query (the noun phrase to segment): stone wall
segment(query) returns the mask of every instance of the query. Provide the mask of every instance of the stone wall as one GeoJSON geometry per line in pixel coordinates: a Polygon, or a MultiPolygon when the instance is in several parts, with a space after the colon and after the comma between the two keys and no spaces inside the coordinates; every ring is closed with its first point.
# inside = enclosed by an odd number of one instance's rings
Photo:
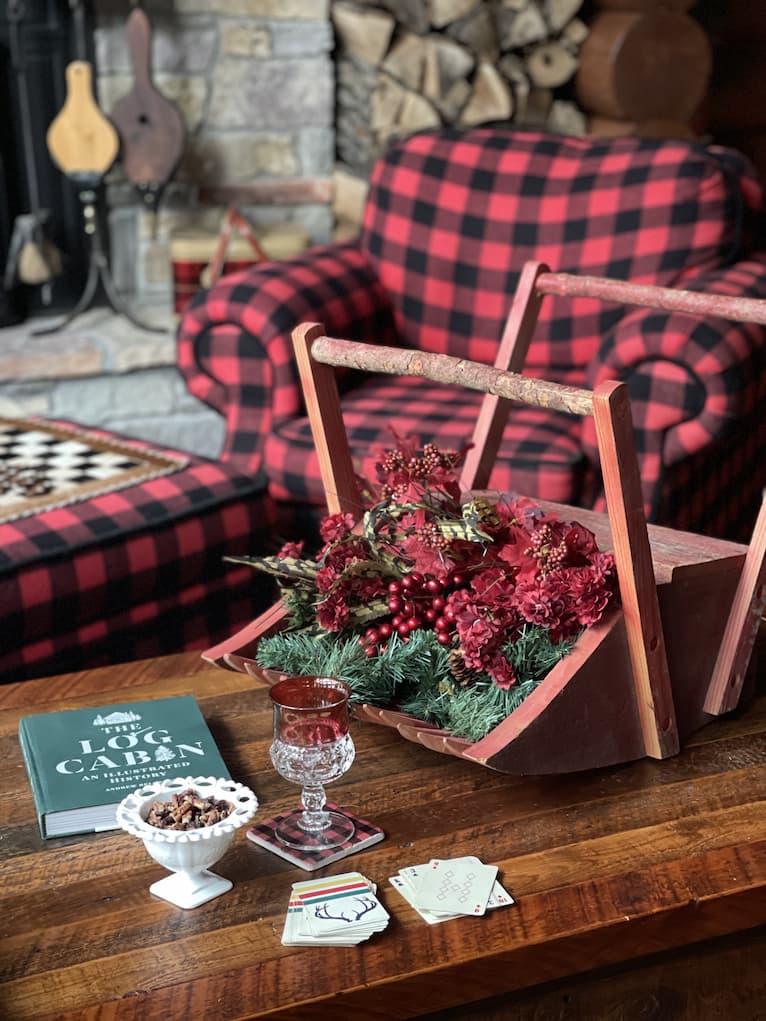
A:
{"type": "MultiPolygon", "coordinates": [[[[152,66],[154,83],[183,113],[187,132],[184,155],[164,196],[153,238],[152,221],[117,164],[107,178],[114,276],[118,287],[145,299],[163,300],[170,292],[169,237],[174,230],[200,224],[215,231],[229,203],[235,203],[255,226],[297,221],[308,230],[311,243],[327,242],[332,234],[331,179],[334,160],[334,101],[333,36],[329,15],[329,0],[217,0],[148,0],[143,6],[152,25],[152,66]]],[[[132,85],[131,65],[124,24],[131,6],[118,0],[95,0],[95,59],[100,107],[107,113],[132,85]]]]}
{"type": "Polygon", "coordinates": [[[0,347],[0,415],[15,417],[41,416],[72,421],[214,458],[219,455],[224,441],[225,427],[222,417],[190,395],[175,364],[175,342],[169,315],[153,310],[152,323],[168,327],[165,332],[152,333],[135,330],[128,320],[102,309],[90,309],[60,333],[47,336],[30,336],[27,323],[3,329],[0,347]]]}

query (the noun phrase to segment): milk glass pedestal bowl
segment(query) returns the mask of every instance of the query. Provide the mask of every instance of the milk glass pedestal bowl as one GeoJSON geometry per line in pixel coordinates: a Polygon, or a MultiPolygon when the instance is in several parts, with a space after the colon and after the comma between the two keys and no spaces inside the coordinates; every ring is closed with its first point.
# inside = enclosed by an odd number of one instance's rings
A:
{"type": "Polygon", "coordinates": [[[173,874],[150,885],[150,892],[182,908],[194,908],[228,891],[233,885],[231,881],[207,870],[223,856],[233,840],[236,830],[252,819],[258,807],[257,797],[249,788],[229,780],[206,777],[172,779],[146,785],[123,799],[117,810],[117,822],[120,827],[143,840],[148,853],[173,874]],[[173,796],[191,788],[202,797],[225,801],[233,806],[230,815],[212,825],[188,830],[165,829],[149,825],[146,820],[152,806],[156,801],[170,801],[173,796]]]}

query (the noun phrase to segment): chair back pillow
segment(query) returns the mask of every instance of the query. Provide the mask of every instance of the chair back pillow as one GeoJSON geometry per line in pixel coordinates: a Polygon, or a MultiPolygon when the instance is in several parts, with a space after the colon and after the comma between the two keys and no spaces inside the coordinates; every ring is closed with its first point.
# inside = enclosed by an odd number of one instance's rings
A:
{"type": "MultiPolygon", "coordinates": [[[[418,348],[492,363],[521,267],[528,260],[542,260],[552,269],[676,287],[715,267],[735,261],[743,254],[743,232],[749,211],[762,206],[762,189],[746,158],[731,150],[671,140],[575,138],[494,126],[464,130],[444,128],[415,135],[393,145],[374,167],[360,241],[392,301],[402,341],[418,348]]],[[[579,386],[603,338],[622,312],[594,300],[547,298],[525,368],[530,373],[579,386]]]]}

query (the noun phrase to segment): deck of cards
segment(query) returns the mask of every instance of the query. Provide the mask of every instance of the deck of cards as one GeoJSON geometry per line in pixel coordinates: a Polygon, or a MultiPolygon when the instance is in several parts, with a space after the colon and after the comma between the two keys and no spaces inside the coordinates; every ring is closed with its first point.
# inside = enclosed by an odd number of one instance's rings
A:
{"type": "Polygon", "coordinates": [[[463,916],[482,916],[488,910],[513,904],[514,899],[497,880],[497,866],[483,864],[475,855],[451,859],[433,859],[425,864],[402,868],[396,876],[390,877],[389,882],[430,925],[463,916]]]}
{"type": "Polygon", "coordinates": [[[359,872],[349,872],[342,875],[293,883],[281,941],[283,945],[308,946],[352,946],[366,940],[375,933],[383,930],[388,923],[389,915],[377,898],[375,885],[359,872]]]}

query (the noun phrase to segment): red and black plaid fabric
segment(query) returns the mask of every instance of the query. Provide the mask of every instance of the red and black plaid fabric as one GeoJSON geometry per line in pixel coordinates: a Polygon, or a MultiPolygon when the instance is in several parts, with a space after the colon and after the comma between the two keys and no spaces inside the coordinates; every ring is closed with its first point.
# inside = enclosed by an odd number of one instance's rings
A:
{"type": "MultiPolygon", "coordinates": [[[[491,363],[522,265],[529,260],[546,262],[552,270],[681,288],[701,274],[726,264],[739,255],[746,205],[738,180],[743,176],[756,188],[745,162],[698,144],[629,138],[607,139],[557,137],[534,132],[482,128],[467,132],[452,129],[421,134],[395,145],[373,171],[361,242],[394,309],[399,335],[408,346],[491,363]]],[[[563,383],[581,385],[606,333],[623,317],[622,308],[587,299],[548,298],[544,303],[524,372],[563,383]]],[[[761,196],[747,191],[748,202],[761,196]]]]}
{"type": "Polygon", "coordinates": [[[221,457],[244,471],[256,473],[263,468],[263,446],[272,429],[302,413],[303,403],[294,362],[291,334],[296,325],[309,321],[321,322],[332,335],[385,344],[397,343],[390,303],[374,276],[363,253],[352,244],[315,249],[306,254],[284,262],[263,264],[221,279],[213,288],[194,299],[178,327],[178,363],[191,393],[225,415],[228,436],[221,457]]]}
{"type": "MultiPolygon", "coordinates": [[[[570,138],[498,127],[426,132],[393,145],[374,169],[362,232],[357,242],[315,250],[287,263],[255,268],[226,279],[194,303],[178,332],[182,366],[193,392],[226,413],[230,431],[226,456],[264,470],[275,499],[322,503],[322,490],[293,361],[289,332],[298,322],[319,321],[331,335],[420,348],[492,363],[521,268],[527,260],[545,261],[550,269],[686,288],[765,297],[766,255],[752,255],[754,230],[763,211],[763,191],[749,162],[735,151],[682,141],[570,138]]],[[[703,498],[675,488],[703,477],[705,452],[719,451],[734,427],[751,414],[756,392],[750,374],[762,372],[765,333],[761,328],[632,310],[591,300],[547,297],[524,369],[528,374],[572,385],[592,386],[604,377],[622,379],[630,386],[647,513],[653,520],[703,529],[714,518],[718,534],[727,535],[757,507],[732,488],[715,493],[716,505],[733,509],[703,514],[703,498]],[[690,457],[698,467],[689,474],[684,467],[690,457]],[[689,521],[686,507],[698,509],[689,521]]],[[[571,503],[602,504],[596,447],[590,423],[515,407],[507,427],[493,484],[571,503]]],[[[375,444],[390,443],[390,427],[454,447],[469,438],[475,420],[476,396],[397,381],[388,376],[349,386],[342,400],[354,455],[362,465],[375,444]]],[[[716,472],[705,476],[727,486],[725,478],[716,472]]]]}
{"type": "Polygon", "coordinates": [[[47,512],[0,524],[0,678],[6,682],[211,645],[227,637],[269,604],[274,595],[270,586],[248,569],[225,563],[223,556],[268,549],[273,540],[276,512],[262,480],[245,475],[228,466],[189,456],[189,466],[162,477],[47,512]]]}
{"type": "MultiPolygon", "coordinates": [[[[346,394],[344,401],[344,420],[351,449],[356,452],[358,469],[363,477],[374,479],[375,448],[395,446],[392,427],[401,435],[419,436],[421,443],[434,442],[444,451],[461,449],[470,437],[478,414],[482,395],[475,391],[448,391],[428,381],[407,377],[388,377],[384,387],[378,377],[372,377],[346,394]]],[[[587,464],[582,453],[580,438],[581,421],[576,417],[535,408],[519,407],[515,413],[512,444],[504,440],[490,482],[491,488],[525,494],[533,487],[539,498],[566,502],[583,494],[587,464]]],[[[270,467],[270,492],[279,501],[299,499],[316,506],[324,503],[324,491],[317,473],[316,456],[308,418],[300,417],[283,424],[266,439],[265,458],[270,467]]]]}
{"type": "MultiPolygon", "coordinates": [[[[652,520],[672,523],[677,527],[749,541],[762,488],[766,485],[766,447],[755,442],[766,440],[764,417],[766,390],[766,336],[761,326],[714,319],[701,319],[649,309],[630,310],[613,331],[605,335],[601,349],[589,368],[588,387],[608,379],[627,380],[634,420],[641,424],[636,433],[644,491],[652,499],[647,511],[652,520]],[[753,455],[749,466],[742,462],[741,449],[744,445],[753,455]]],[[[687,282],[688,289],[766,300],[766,254],[687,282]]],[[[593,462],[597,457],[597,443],[592,419],[584,422],[583,447],[593,462]]],[[[606,509],[602,495],[595,509],[606,509]]]]}

